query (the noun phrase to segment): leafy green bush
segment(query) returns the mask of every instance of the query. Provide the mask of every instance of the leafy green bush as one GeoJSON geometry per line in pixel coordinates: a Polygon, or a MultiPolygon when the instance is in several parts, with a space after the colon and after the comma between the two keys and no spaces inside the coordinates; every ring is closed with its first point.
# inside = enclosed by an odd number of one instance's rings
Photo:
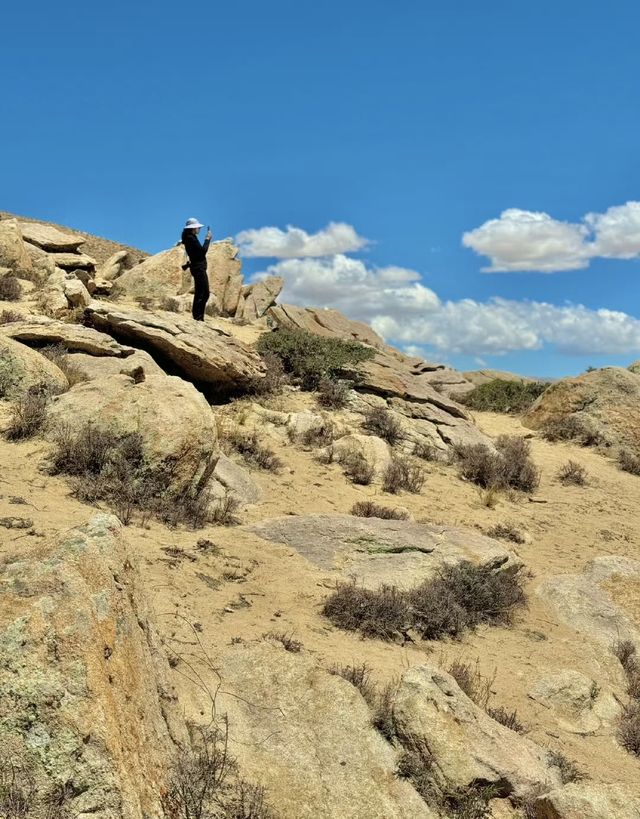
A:
{"type": "Polygon", "coordinates": [[[261,355],[274,354],[281,360],[285,371],[295,377],[304,389],[315,390],[324,379],[354,378],[354,369],[357,365],[374,357],[376,351],[356,342],[318,336],[301,330],[278,329],[264,334],[258,339],[257,350],[261,355]]]}
{"type": "Polygon", "coordinates": [[[489,411],[507,413],[518,413],[526,411],[547,388],[548,384],[541,382],[535,382],[513,381],[501,379],[496,379],[476,387],[463,397],[463,403],[472,409],[479,411],[489,411]]]}

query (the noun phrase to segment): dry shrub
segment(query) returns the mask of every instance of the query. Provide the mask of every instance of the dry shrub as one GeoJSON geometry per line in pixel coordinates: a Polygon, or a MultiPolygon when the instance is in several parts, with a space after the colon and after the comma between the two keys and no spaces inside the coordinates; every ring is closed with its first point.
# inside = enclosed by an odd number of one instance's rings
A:
{"type": "Polygon", "coordinates": [[[180,301],[176,298],[171,296],[166,296],[161,299],[159,306],[160,310],[169,312],[178,313],[181,311],[181,305],[180,301]]]}
{"type": "Polygon", "coordinates": [[[630,640],[623,640],[615,643],[612,650],[614,654],[618,659],[625,670],[635,666],[637,656],[635,644],[630,640]]]}
{"type": "Polygon", "coordinates": [[[585,468],[580,464],[570,459],[566,464],[564,464],[558,472],[557,475],[558,480],[565,486],[569,485],[584,486],[587,484],[587,474],[585,468]]]}
{"type": "Polygon", "coordinates": [[[348,405],[352,383],[344,380],[327,379],[323,379],[318,386],[316,398],[319,405],[323,407],[336,410],[342,409],[348,405]]]}
{"type": "Polygon", "coordinates": [[[437,462],[443,460],[442,452],[434,444],[423,441],[419,441],[414,444],[414,446],[412,454],[417,458],[430,462],[437,462]]]}
{"type": "Polygon", "coordinates": [[[151,310],[155,309],[156,301],[153,297],[145,295],[139,295],[134,297],[135,301],[141,309],[146,310],[151,310]]]}
{"type": "Polygon", "coordinates": [[[517,710],[509,711],[500,706],[498,707],[488,707],[486,710],[488,715],[505,727],[517,733],[522,734],[527,733],[527,728],[519,721],[518,717],[517,710]]]}
{"type": "Polygon", "coordinates": [[[5,301],[19,301],[22,295],[22,287],[18,278],[10,274],[0,278],[0,300],[5,301]]]}
{"type": "Polygon", "coordinates": [[[367,518],[376,518],[392,520],[408,520],[409,514],[406,510],[398,509],[382,506],[371,501],[359,501],[354,504],[351,510],[351,515],[367,518]]]}
{"type": "Polygon", "coordinates": [[[325,420],[318,425],[305,430],[299,437],[300,442],[306,446],[325,447],[333,443],[337,434],[335,424],[330,420],[325,420]]]}
{"type": "Polygon", "coordinates": [[[623,450],[619,453],[618,464],[620,469],[633,475],[640,476],[640,456],[627,450],[623,450]]]}
{"type": "Polygon", "coordinates": [[[559,772],[561,780],[563,784],[584,780],[586,776],[583,772],[579,770],[575,763],[572,761],[561,752],[555,751],[549,751],[547,755],[549,764],[557,768],[559,772]]]}
{"type": "Polygon", "coordinates": [[[275,472],[279,471],[283,464],[281,460],[273,450],[261,444],[256,431],[247,434],[236,431],[228,434],[226,440],[231,447],[242,456],[245,461],[250,464],[265,470],[275,472]]]}
{"type": "Polygon", "coordinates": [[[162,797],[163,813],[172,819],[212,819],[216,817],[223,819],[276,819],[267,804],[264,789],[246,781],[239,774],[237,763],[229,751],[229,729],[227,720],[219,720],[209,728],[191,727],[191,748],[184,750],[175,761],[168,787],[162,797]]]}
{"type": "Polygon", "coordinates": [[[375,473],[374,465],[370,464],[362,452],[354,448],[350,448],[339,453],[338,460],[343,469],[346,476],[352,483],[360,485],[369,485],[373,480],[375,473]]]}
{"type": "Polygon", "coordinates": [[[527,439],[516,436],[501,436],[495,441],[496,451],[492,451],[484,444],[461,446],[456,451],[460,466],[460,473],[462,477],[484,488],[506,489],[511,488],[529,492],[534,490],[539,484],[541,474],[530,459],[530,443],[527,439]]]}
{"type": "Polygon", "coordinates": [[[271,353],[266,353],[261,357],[265,368],[265,373],[263,377],[256,377],[252,378],[245,392],[252,395],[263,396],[277,395],[281,393],[283,388],[288,382],[281,359],[271,353]]]}
{"type": "Polygon", "coordinates": [[[397,688],[397,682],[391,682],[384,686],[381,690],[377,692],[373,710],[372,725],[384,737],[390,742],[394,740],[396,736],[396,727],[393,712],[393,707],[394,699],[397,688]]]}
{"type": "Polygon", "coordinates": [[[457,660],[451,663],[447,670],[448,672],[456,681],[461,690],[477,705],[484,710],[486,710],[491,694],[491,689],[494,679],[484,677],[479,670],[478,663],[474,666],[469,663],[465,663],[457,660]]]}
{"type": "Polygon", "coordinates": [[[187,442],[175,453],[155,462],[148,459],[141,434],[121,431],[113,427],[101,427],[88,423],[75,432],[69,427],[60,427],[55,433],[50,468],[51,474],[64,474],[71,477],[74,496],[91,503],[103,501],[112,508],[126,526],[137,513],[143,522],[153,515],[171,526],[183,523],[197,529],[212,520],[211,497],[208,485],[218,459],[213,452],[204,453],[195,445],[187,442]]]}
{"type": "Polygon", "coordinates": [[[70,358],[66,347],[62,344],[52,344],[42,348],[40,352],[60,369],[67,378],[70,387],[83,382],[88,381],[86,377],[73,362],[70,358]]]}
{"type": "Polygon", "coordinates": [[[221,315],[220,311],[218,307],[215,302],[209,301],[205,308],[205,314],[213,318],[218,317],[221,315]]]}
{"type": "Polygon", "coordinates": [[[405,593],[393,586],[383,585],[376,590],[365,589],[353,583],[341,583],[325,602],[323,608],[323,614],[335,625],[345,630],[360,632],[363,636],[391,640],[402,635],[411,624],[410,607],[405,593]]]}
{"type": "Polygon", "coordinates": [[[362,425],[364,429],[373,435],[383,439],[392,446],[403,440],[405,436],[404,430],[399,422],[391,413],[388,409],[381,407],[376,407],[367,411],[362,425]]]}
{"type": "Polygon", "coordinates": [[[640,701],[636,700],[632,700],[624,707],[620,716],[618,734],[620,742],[625,749],[631,753],[640,757],[640,701]]]}
{"type": "Polygon", "coordinates": [[[567,441],[574,441],[585,447],[590,446],[598,446],[604,443],[602,435],[592,428],[588,421],[582,419],[574,415],[568,415],[549,422],[542,428],[541,432],[544,438],[550,442],[567,441]]]}
{"type": "Polygon", "coordinates": [[[403,490],[416,494],[420,492],[426,479],[425,473],[421,466],[415,463],[406,457],[393,457],[384,471],[382,478],[382,485],[383,491],[393,494],[403,490]]]}
{"type": "Polygon", "coordinates": [[[227,491],[223,496],[215,500],[210,512],[211,518],[211,523],[224,526],[237,524],[239,522],[236,516],[236,513],[240,506],[239,500],[232,494],[227,491]]]}
{"type": "Polygon", "coordinates": [[[289,634],[285,632],[277,632],[271,631],[263,634],[263,639],[266,639],[278,642],[283,646],[286,651],[293,653],[300,653],[303,647],[302,642],[294,638],[293,634],[289,634]]]}
{"type": "Polygon", "coordinates": [[[71,819],[75,814],[71,814],[68,799],[75,794],[72,785],[57,783],[45,785],[38,770],[41,766],[34,760],[27,758],[26,754],[9,745],[9,751],[5,750],[0,756],[0,816],[4,819],[71,819]]]}
{"type": "Polygon", "coordinates": [[[377,690],[375,685],[371,679],[371,669],[364,663],[358,666],[350,665],[334,665],[328,670],[331,674],[342,677],[357,688],[369,706],[374,707],[377,700],[377,690]]]}
{"type": "Polygon", "coordinates": [[[513,611],[526,603],[523,566],[510,566],[501,569],[495,562],[480,566],[464,561],[454,566],[443,567],[438,575],[407,591],[383,584],[376,590],[362,588],[353,583],[341,583],[325,602],[322,613],[341,629],[360,632],[364,637],[376,637],[388,640],[402,638],[410,627],[424,639],[438,639],[448,636],[455,636],[482,623],[509,625],[512,621],[513,611]]]}
{"type": "Polygon", "coordinates": [[[18,395],[11,405],[9,425],[4,432],[6,439],[14,441],[32,438],[42,430],[47,419],[47,409],[51,394],[48,388],[44,385],[35,385],[18,395]]]}
{"type": "Polygon", "coordinates": [[[619,719],[618,730],[618,738],[624,748],[635,755],[640,756],[640,666],[638,659],[636,645],[630,640],[622,640],[614,644],[613,652],[620,662],[625,672],[627,680],[627,693],[630,699],[622,711],[619,719]]]}
{"type": "Polygon", "coordinates": [[[0,313],[0,325],[18,322],[23,320],[24,316],[16,311],[9,309],[10,310],[4,309],[0,313]]]}
{"type": "Polygon", "coordinates": [[[509,522],[505,523],[499,523],[487,530],[486,534],[490,537],[503,539],[514,543],[521,544],[525,543],[525,538],[522,533],[515,524],[509,522]]]}
{"type": "Polygon", "coordinates": [[[396,774],[399,778],[408,780],[424,801],[432,805],[438,802],[438,791],[434,782],[433,771],[434,759],[425,739],[414,735],[403,735],[401,742],[402,746],[397,765],[396,774]]]}

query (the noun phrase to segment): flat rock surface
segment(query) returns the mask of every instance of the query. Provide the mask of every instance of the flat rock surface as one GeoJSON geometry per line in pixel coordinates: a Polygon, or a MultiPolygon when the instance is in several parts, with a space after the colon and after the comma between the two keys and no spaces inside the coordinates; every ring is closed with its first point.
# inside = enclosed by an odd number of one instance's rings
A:
{"type": "Polygon", "coordinates": [[[0,335],[0,382],[5,395],[0,397],[11,397],[15,394],[22,392],[33,386],[44,384],[54,392],[62,392],[68,388],[68,382],[66,377],[59,368],[43,355],[25,345],[5,336],[0,335]]]}
{"type": "Polygon", "coordinates": [[[376,587],[382,583],[389,583],[401,586],[412,586],[433,575],[441,566],[467,560],[481,564],[496,559],[512,560],[514,556],[499,542],[470,530],[460,528],[410,522],[356,517],[348,515],[311,515],[307,516],[290,516],[268,520],[246,527],[263,539],[284,544],[295,549],[309,561],[324,570],[335,571],[346,577],[354,576],[366,586],[376,587]]]}
{"type": "Polygon", "coordinates": [[[114,356],[120,358],[125,358],[133,354],[133,348],[119,344],[108,335],[81,325],[68,323],[41,316],[33,316],[27,321],[12,322],[4,325],[0,325],[0,333],[28,345],[38,347],[57,344],[61,344],[70,352],[80,352],[95,356],[114,356]]]}
{"type": "Polygon", "coordinates": [[[74,252],[86,241],[85,238],[76,234],[66,233],[55,227],[48,225],[36,223],[20,221],[19,223],[23,238],[28,242],[46,250],[59,252],[66,251],[74,252]]]}
{"type": "Polygon", "coordinates": [[[91,302],[86,312],[91,322],[96,329],[113,335],[120,340],[145,349],[156,357],[161,356],[177,374],[185,379],[207,385],[215,391],[237,390],[253,378],[263,376],[264,367],[260,358],[252,349],[221,329],[170,313],[149,312],[141,310],[121,309],[114,305],[100,302],[91,302]]]}

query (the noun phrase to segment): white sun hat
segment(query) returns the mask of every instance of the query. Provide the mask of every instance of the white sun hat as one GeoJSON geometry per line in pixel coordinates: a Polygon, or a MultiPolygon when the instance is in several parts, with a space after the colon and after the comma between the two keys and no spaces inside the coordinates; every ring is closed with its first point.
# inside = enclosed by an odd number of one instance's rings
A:
{"type": "Polygon", "coordinates": [[[201,228],[204,227],[197,219],[193,218],[190,218],[186,220],[185,229],[201,228]]]}

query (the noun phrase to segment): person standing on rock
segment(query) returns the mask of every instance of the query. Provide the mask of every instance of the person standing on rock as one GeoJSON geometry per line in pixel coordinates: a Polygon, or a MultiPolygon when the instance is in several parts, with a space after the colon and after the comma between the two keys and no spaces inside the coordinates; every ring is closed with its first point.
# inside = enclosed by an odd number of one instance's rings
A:
{"type": "Polygon", "coordinates": [[[192,317],[198,321],[204,321],[205,311],[210,294],[207,272],[207,260],[206,256],[212,236],[210,229],[208,228],[203,245],[198,238],[198,233],[203,226],[196,218],[188,218],[182,233],[181,239],[189,260],[183,269],[189,268],[194,281],[194,296],[192,308],[192,317]]]}

